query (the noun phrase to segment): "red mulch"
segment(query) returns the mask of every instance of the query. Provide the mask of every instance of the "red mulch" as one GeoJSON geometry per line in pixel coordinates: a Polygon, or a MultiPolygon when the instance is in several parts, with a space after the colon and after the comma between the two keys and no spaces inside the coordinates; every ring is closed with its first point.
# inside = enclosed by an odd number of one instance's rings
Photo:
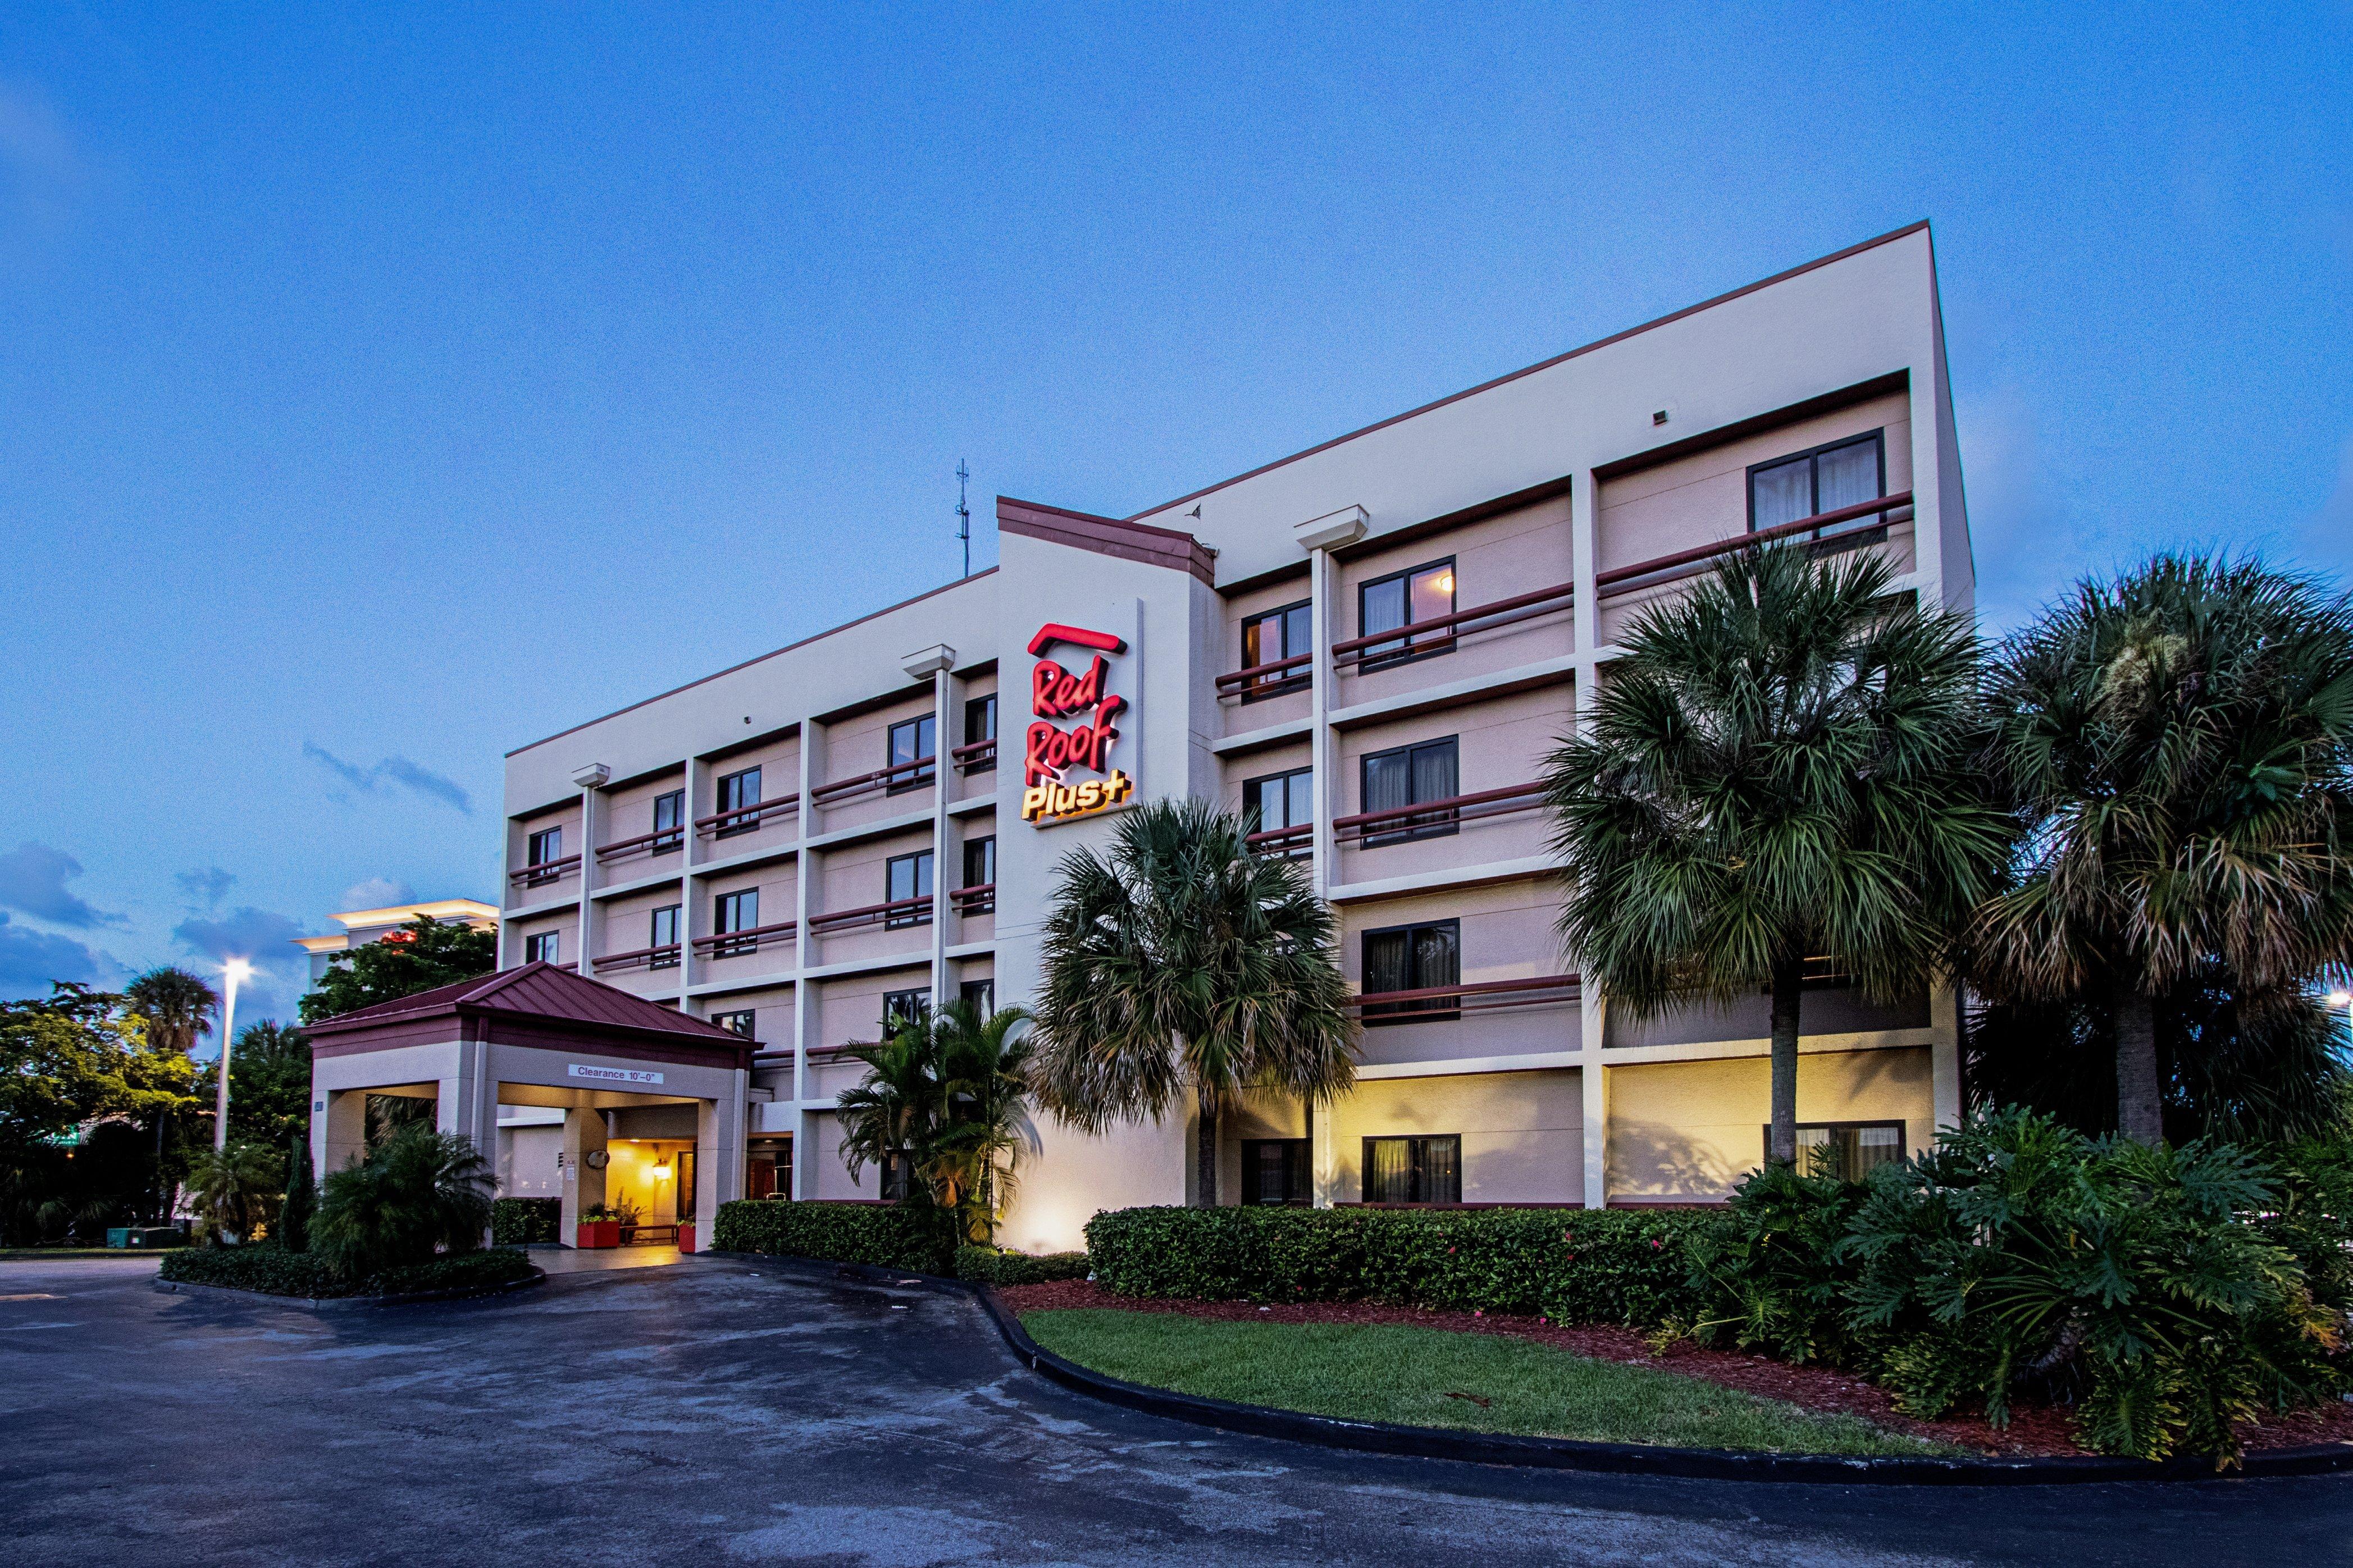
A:
{"type": "MultiPolygon", "coordinates": [[[[1592,1358],[1655,1365],[1817,1412],[1852,1414],[1888,1428],[1989,1454],[2039,1457],[2081,1455],[2067,1410],[2050,1406],[2016,1406],[2007,1428],[1991,1427],[1980,1415],[1923,1421],[1898,1415],[1889,1393],[1846,1373],[1817,1366],[1795,1366],[1763,1356],[1706,1349],[1683,1341],[1654,1357],[1641,1333],[1628,1328],[1555,1326],[1535,1318],[1396,1308],[1366,1303],[1304,1303],[1258,1307],[1248,1303],[1123,1298],[1084,1280],[1001,1288],[1000,1295],[1017,1313],[1058,1309],[1103,1309],[1168,1312],[1208,1320],[1371,1325],[1398,1323],[1451,1331],[1513,1335],[1592,1358]]],[[[2283,1415],[2242,1428],[2242,1442],[2251,1449],[2353,1441],[2353,1404],[2343,1404],[2283,1415]]]]}

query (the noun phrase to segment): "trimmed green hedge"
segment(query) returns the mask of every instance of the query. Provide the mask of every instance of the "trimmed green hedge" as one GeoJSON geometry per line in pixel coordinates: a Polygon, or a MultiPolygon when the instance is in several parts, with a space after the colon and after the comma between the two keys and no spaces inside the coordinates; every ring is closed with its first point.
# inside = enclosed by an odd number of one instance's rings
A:
{"type": "Polygon", "coordinates": [[[492,1204],[491,1227],[494,1246],[512,1247],[557,1243],[560,1239],[562,1199],[554,1197],[499,1198],[492,1204]]]}
{"type": "Polygon", "coordinates": [[[1086,1279],[1092,1268],[1089,1254],[1082,1251],[1039,1255],[968,1245],[958,1249],[955,1260],[955,1276],[960,1279],[1002,1286],[1023,1285],[1086,1279]]]}
{"type": "Polygon", "coordinates": [[[1726,1224],[1720,1212],[1690,1210],[1583,1211],[1549,1209],[1429,1210],[1147,1207],[1100,1213],[1085,1228],[1097,1281],[1119,1295],[1265,1302],[1368,1300],[1395,1305],[1544,1315],[1567,1323],[1649,1323],[1694,1314],[1703,1299],[1693,1286],[1694,1246],[1726,1224]]]}
{"type": "Polygon", "coordinates": [[[504,1247],[442,1256],[422,1265],[390,1269],[361,1280],[340,1276],[318,1257],[263,1244],[239,1247],[202,1247],[175,1250],[164,1255],[159,1276],[165,1280],[231,1288],[273,1295],[317,1299],[411,1294],[428,1291],[491,1289],[529,1278],[533,1268],[521,1250],[504,1247]]]}
{"type": "Polygon", "coordinates": [[[723,1203],[716,1216],[712,1245],[718,1250],[805,1258],[900,1268],[937,1276],[949,1275],[962,1237],[955,1212],[944,1208],[895,1204],[753,1199],[723,1203]]]}

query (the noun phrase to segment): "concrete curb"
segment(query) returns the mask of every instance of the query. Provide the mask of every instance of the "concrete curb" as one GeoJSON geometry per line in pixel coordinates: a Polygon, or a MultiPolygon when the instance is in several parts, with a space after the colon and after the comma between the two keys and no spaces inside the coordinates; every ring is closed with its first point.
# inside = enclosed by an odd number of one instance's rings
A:
{"type": "Polygon", "coordinates": [[[1997,1458],[1856,1458],[1704,1450],[1511,1436],[1359,1422],[1206,1398],[1116,1380],[1038,1347],[992,1286],[971,1287],[1018,1361],[1062,1386],[1122,1406],[1229,1431],[1368,1452],[1522,1467],[1731,1480],[1885,1485],[2007,1486],[2162,1481],[2210,1481],[2353,1471],[2353,1443],[2250,1452],[2239,1469],[2220,1474],[2196,1458],[2157,1463],[2104,1457],[1997,1458]]]}
{"type": "Polygon", "coordinates": [[[549,1275],[533,1265],[527,1278],[490,1287],[460,1288],[385,1296],[359,1296],[334,1298],[301,1298],[195,1282],[159,1281],[152,1288],[159,1293],[204,1294],[254,1302],[276,1303],[317,1311],[375,1308],[459,1300],[482,1299],[512,1294],[545,1283],[549,1275]]]}

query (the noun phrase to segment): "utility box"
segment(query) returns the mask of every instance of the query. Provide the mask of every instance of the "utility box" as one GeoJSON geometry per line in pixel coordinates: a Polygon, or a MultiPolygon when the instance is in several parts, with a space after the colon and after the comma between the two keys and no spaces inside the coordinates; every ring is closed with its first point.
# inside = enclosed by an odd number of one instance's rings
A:
{"type": "Polygon", "coordinates": [[[126,1226],[108,1228],[106,1244],[109,1248],[154,1249],[185,1246],[186,1237],[176,1227],[152,1227],[126,1226]]]}

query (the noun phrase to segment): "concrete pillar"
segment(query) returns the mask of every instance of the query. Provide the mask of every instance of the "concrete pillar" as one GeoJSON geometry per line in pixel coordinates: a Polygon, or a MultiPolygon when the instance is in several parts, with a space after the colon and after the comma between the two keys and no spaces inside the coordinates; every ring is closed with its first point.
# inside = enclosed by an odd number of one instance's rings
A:
{"type": "Polygon", "coordinates": [[[323,1110],[313,1110],[312,1153],[315,1178],[322,1181],[325,1176],[365,1157],[365,1107],[367,1091],[361,1089],[314,1093],[314,1105],[323,1101],[323,1110]]]}
{"type": "Polygon", "coordinates": [[[563,1131],[561,1237],[565,1245],[570,1245],[582,1211],[603,1203],[606,1197],[606,1172],[601,1166],[591,1168],[585,1158],[590,1153],[604,1154],[607,1142],[607,1128],[603,1111],[575,1106],[566,1110],[563,1131]]]}

